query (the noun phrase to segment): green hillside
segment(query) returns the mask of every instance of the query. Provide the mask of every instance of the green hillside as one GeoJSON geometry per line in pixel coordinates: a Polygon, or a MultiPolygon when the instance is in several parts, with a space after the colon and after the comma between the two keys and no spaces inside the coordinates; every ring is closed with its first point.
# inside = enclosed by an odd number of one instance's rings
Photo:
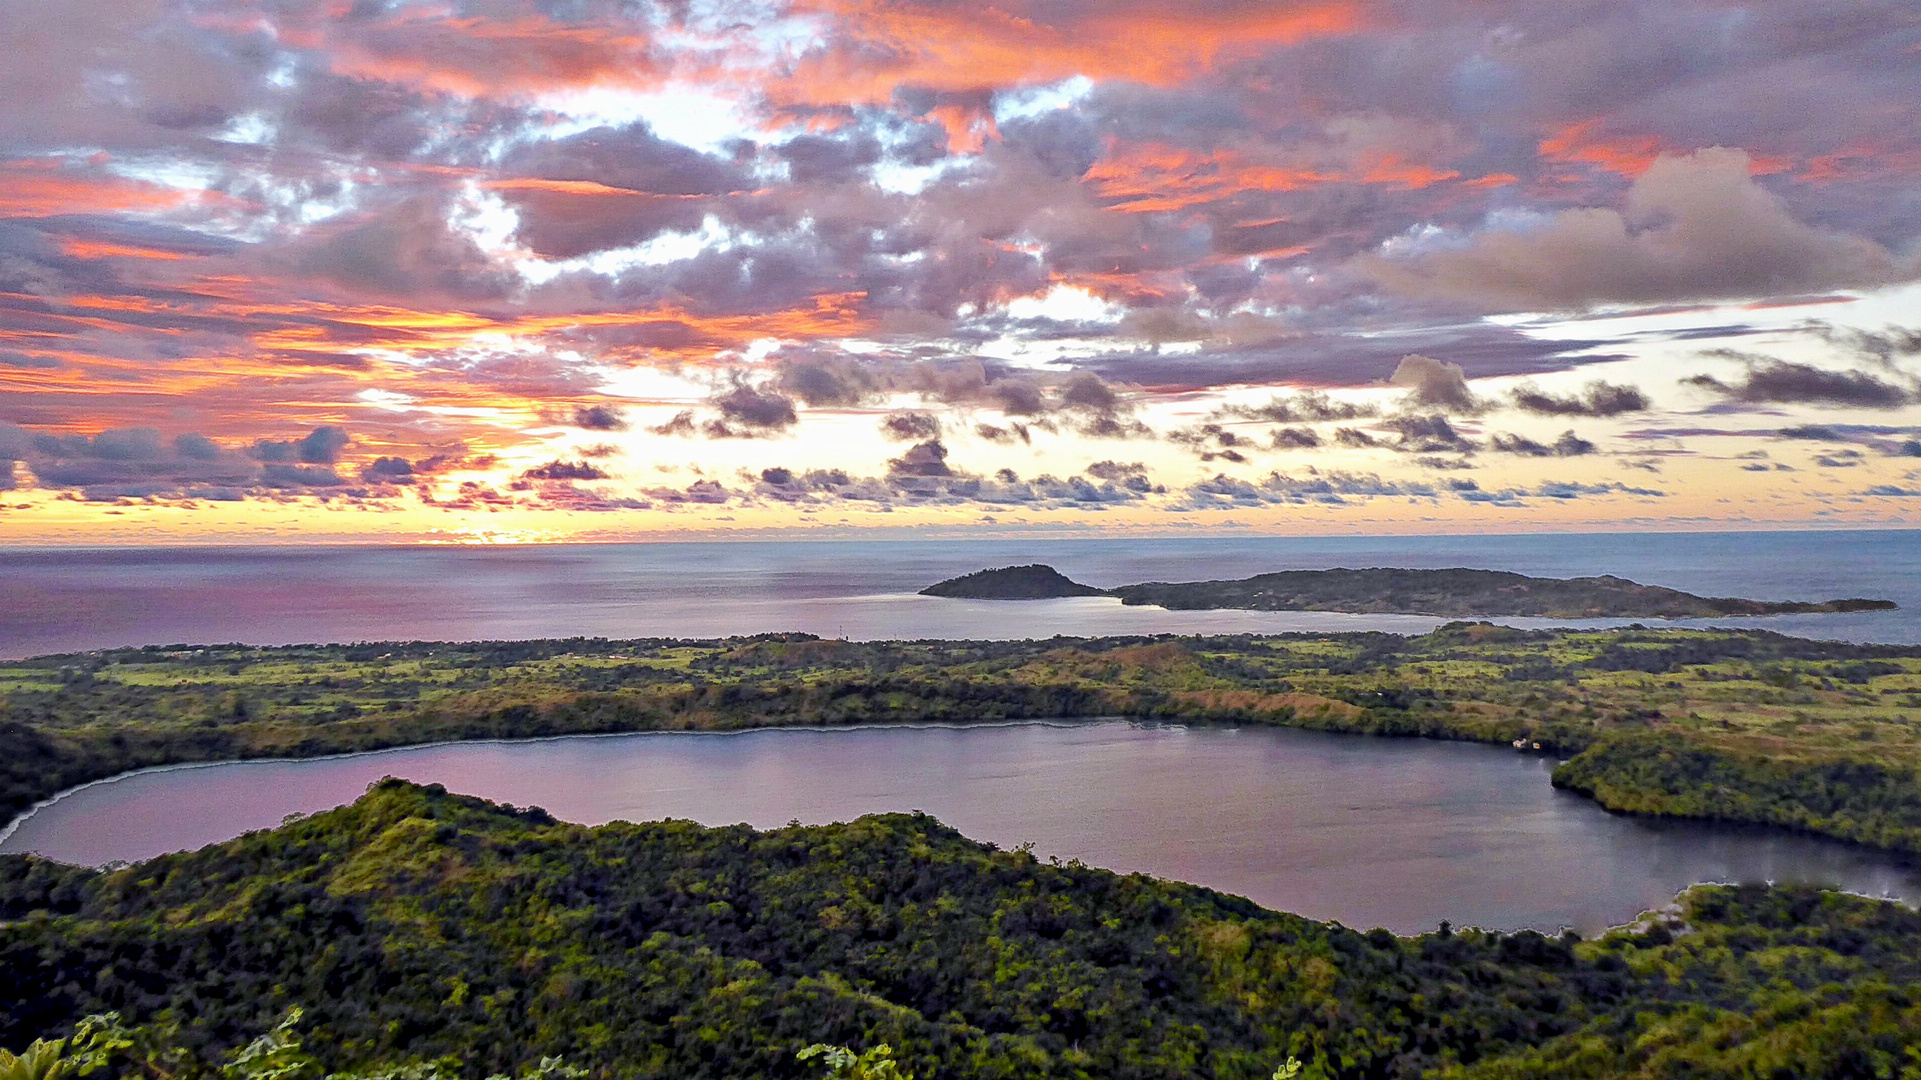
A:
{"type": "Polygon", "coordinates": [[[892,1047],[917,1078],[1265,1078],[1291,1053],[1312,1077],[1907,1077],[1921,1038],[1921,915],[1895,905],[1806,890],[1697,888],[1671,916],[1596,941],[1444,930],[1415,939],[1319,924],[1196,887],[1049,862],[971,842],[926,816],[895,815],[765,832],[673,822],[591,828],[388,780],[354,805],[212,847],[101,874],[16,856],[1,858],[0,1047],[62,1034],[82,1016],[111,1010],[185,1053],[172,1075],[197,1075],[298,1008],[305,1045],[324,1069],[370,1071],[418,1063],[470,1078],[526,1071],[553,1055],[598,1077],[775,1078],[817,1074],[795,1054],[810,1043],[892,1047]]]}

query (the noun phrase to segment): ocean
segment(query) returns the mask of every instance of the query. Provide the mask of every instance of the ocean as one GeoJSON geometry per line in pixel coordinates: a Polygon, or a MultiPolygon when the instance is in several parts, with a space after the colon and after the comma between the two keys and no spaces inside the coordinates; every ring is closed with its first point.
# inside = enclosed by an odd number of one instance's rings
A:
{"type": "MultiPolygon", "coordinates": [[[[1800,636],[1892,643],[1921,643],[1921,531],[1365,537],[1208,537],[1045,540],[837,540],[460,547],[291,546],[287,547],[0,548],[0,657],[152,644],[511,639],[550,637],[713,637],[789,630],[856,639],[1044,638],[1059,635],[1368,630],[1420,634],[1444,621],[1428,617],[1318,613],[1172,612],[1092,598],[1011,603],[944,600],[914,595],[925,584],[986,567],[1041,561],[1091,585],[1239,577],[1275,570],[1376,566],[1489,568],[1546,576],[1609,574],[1708,595],[1814,600],[1859,596],[1895,600],[1899,611],[1713,620],[1712,625],[1758,626],[1800,636]]],[[[1515,625],[1562,625],[1569,620],[1516,620],[1515,625]]]]}

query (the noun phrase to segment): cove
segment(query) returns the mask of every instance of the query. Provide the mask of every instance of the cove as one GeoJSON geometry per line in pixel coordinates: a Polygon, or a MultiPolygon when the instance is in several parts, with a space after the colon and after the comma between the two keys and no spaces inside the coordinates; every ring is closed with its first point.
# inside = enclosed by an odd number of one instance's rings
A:
{"type": "Polygon", "coordinates": [[[1701,881],[1810,882],[1912,901],[1921,895],[1921,868],[1898,856],[1809,837],[1764,830],[1619,817],[1548,784],[1549,761],[1483,745],[1338,735],[1268,727],[1193,727],[1108,721],[636,734],[509,742],[452,743],[321,759],[238,762],[144,771],[74,790],[18,821],[0,847],[91,865],[199,847],[350,801],[388,774],[514,805],[541,805],[560,819],[586,824],[671,818],[762,827],[845,820],[870,812],[922,810],[976,839],[1124,872],[1143,872],[1244,895],[1267,907],[1354,926],[1417,933],[1445,921],[1488,928],[1598,931],[1668,902],[1683,887],[1701,881]]]}

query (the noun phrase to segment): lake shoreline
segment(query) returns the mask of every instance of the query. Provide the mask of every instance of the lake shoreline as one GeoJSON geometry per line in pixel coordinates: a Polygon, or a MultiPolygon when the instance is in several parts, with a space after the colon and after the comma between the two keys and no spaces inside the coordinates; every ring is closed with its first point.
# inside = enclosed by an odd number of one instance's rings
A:
{"type": "Polygon", "coordinates": [[[905,725],[960,729],[1038,721],[1077,725],[1108,718],[1206,728],[1282,728],[1486,745],[1560,762],[1540,783],[1622,816],[1651,820],[1716,821],[1767,826],[1779,835],[1827,837],[1877,852],[1917,854],[1916,801],[1903,712],[1921,693],[1921,647],[1830,644],[1753,631],[1520,631],[1489,624],[1461,624],[1418,638],[1379,634],[857,643],[790,634],[718,641],[565,639],[447,645],[418,642],[268,649],[218,645],[59,657],[5,673],[19,688],[1,698],[17,723],[0,730],[0,774],[10,815],[0,841],[71,792],[147,770],[236,762],[304,761],[423,747],[678,731],[736,733],[760,729],[870,731],[905,725]],[[1811,703],[1832,712],[1827,728],[1796,720],[1806,752],[1791,761],[1760,752],[1778,740],[1778,717],[1801,716],[1811,703]]]}
{"type": "MultiPolygon", "coordinates": [[[[174,763],[133,770],[66,789],[12,820],[0,832],[0,846],[37,814],[83,792],[143,777],[237,766],[300,765],[323,762],[361,761],[425,750],[528,746],[649,737],[722,736],[754,737],[788,733],[795,734],[857,736],[888,731],[943,731],[968,732],[986,729],[1028,729],[1087,730],[1117,724],[1148,731],[1163,729],[1212,730],[1282,730],[1324,739],[1336,744],[1374,741],[1364,732],[1318,730],[1306,727],[1225,721],[1166,721],[1120,716],[962,722],[907,722],[830,725],[782,725],[703,731],[646,730],[581,733],[513,738],[483,738],[408,744],[377,749],[303,757],[262,757],[174,763]]],[[[1795,838],[1871,856],[1912,873],[1921,863],[1905,853],[1799,830],[1750,823],[1624,813],[1606,808],[1589,797],[1557,787],[1559,793],[1578,796],[1581,803],[1602,810],[1607,816],[1655,825],[1672,824],[1696,835],[1767,840],[1795,838]]],[[[1821,888],[1865,899],[1896,902],[1911,909],[1921,906],[1921,895],[1876,893],[1830,881],[1821,888]]],[[[1496,750],[1495,745],[1468,740],[1386,735],[1378,738],[1385,743],[1431,742],[1476,745],[1496,750]]],[[[1745,880],[1706,876],[1678,884],[1676,896],[1698,886],[1741,885],[1745,880]]],[[[1651,906],[1607,923],[1602,931],[1632,926],[1665,908],[1651,906]]],[[[1151,871],[1114,871],[1118,873],[1146,872],[1160,880],[1193,884],[1238,896],[1233,890],[1151,871]]],[[[1529,926],[1455,921],[1455,925],[1510,933],[1529,926]]],[[[278,826],[267,824],[212,843],[216,844],[278,826]]],[[[1258,900],[1249,901],[1271,910],[1294,913],[1258,900]]],[[[1421,931],[1397,928],[1396,934],[1407,938],[1421,931]]],[[[587,827],[597,827],[597,823],[557,818],[587,827]]],[[[869,810],[856,817],[902,810],[869,810]]],[[[321,812],[322,807],[283,819],[321,812]]],[[[1301,916],[1327,921],[1325,914],[1301,916]]]]}
{"type": "MultiPolygon", "coordinates": [[[[1071,726],[1115,721],[1200,727],[1274,727],[1354,738],[1467,744],[1497,749],[1511,744],[1504,738],[1483,739],[1464,733],[1444,731],[1390,732],[1234,718],[1163,718],[1117,714],[1101,714],[1078,717],[994,719],[951,721],[856,722],[843,724],[770,724],[700,729],[636,727],[517,736],[460,737],[394,742],[361,749],[331,750],[310,754],[280,752],[172,761],[122,771],[67,787],[33,803],[0,826],[0,845],[4,844],[29,817],[71,795],[137,776],[246,764],[321,761],[358,758],[448,746],[509,745],[653,735],[744,735],[769,731],[849,732],[916,728],[949,729],[1042,725],[1071,726]]],[[[1614,806],[1594,792],[1550,781],[1550,785],[1619,817],[1648,821],[1668,821],[1762,830],[1776,834],[1816,838],[1886,855],[1915,858],[1915,852],[1797,826],[1710,816],[1631,810],[1614,806]]],[[[1567,761],[1550,749],[1515,749],[1516,754],[1567,761]]]]}
{"type": "MultiPolygon", "coordinates": [[[[666,752],[670,757],[690,753],[701,760],[712,760],[712,754],[701,749],[727,740],[673,738],[677,736],[729,735],[762,741],[771,736],[802,735],[810,738],[798,744],[761,742],[753,753],[785,760],[793,753],[802,751],[813,770],[822,768],[818,754],[825,753],[844,763],[849,752],[860,758],[860,749],[842,750],[842,737],[872,748],[874,735],[911,732],[944,732],[969,736],[996,729],[1025,739],[1027,734],[1040,733],[1047,742],[1086,746],[1072,757],[1084,765],[1098,757],[1097,748],[1110,744],[1115,729],[1126,729],[1121,743],[1129,745],[1144,739],[1148,749],[1174,738],[1169,747],[1193,742],[1198,734],[1202,743],[1214,745],[1237,757],[1263,746],[1291,747],[1298,751],[1328,752],[1344,758],[1369,761],[1396,777],[1411,766],[1423,774],[1459,778],[1459,782],[1479,784],[1466,778],[1490,768],[1503,775],[1512,771],[1501,762],[1506,755],[1482,755],[1475,750],[1471,759],[1440,757],[1397,750],[1384,759],[1374,752],[1353,753],[1354,745],[1378,741],[1335,737],[1346,733],[1257,725],[1171,723],[1112,717],[1104,718],[1065,718],[977,723],[914,723],[770,727],[725,731],[651,731],[552,736],[523,739],[486,739],[386,748],[381,750],[316,758],[251,759],[223,762],[198,762],[159,766],[113,777],[61,793],[52,805],[85,792],[139,778],[212,769],[219,765],[273,766],[376,761],[407,752],[445,750],[457,752],[453,757],[435,757],[442,765],[391,766],[378,770],[381,776],[405,778],[414,783],[440,784],[451,791],[476,795],[509,806],[541,807],[557,819],[590,828],[619,819],[637,823],[672,819],[700,821],[704,827],[720,827],[736,819],[758,830],[776,828],[785,817],[761,821],[746,807],[719,813],[672,813],[636,815],[609,813],[591,816],[556,808],[553,799],[515,797],[484,787],[462,786],[458,766],[448,773],[448,766],[459,760],[494,760],[499,768],[508,768],[503,759],[463,752],[493,748],[522,749],[545,745],[554,747],[569,761],[603,760],[610,757],[626,761],[650,761],[666,752]],[[1271,739],[1245,745],[1236,740],[1221,744],[1219,736],[1236,729],[1285,737],[1276,745],[1271,739]],[[627,751],[582,748],[579,744],[617,739],[631,743],[627,751]],[[648,748],[653,736],[667,745],[664,749],[648,748]],[[1464,761],[1482,762],[1466,772],[1459,771],[1464,761]],[[826,734],[836,738],[827,744],[813,741],[826,734]]],[[[1915,863],[1901,855],[1818,837],[1795,837],[1780,829],[1734,823],[1675,821],[1665,823],[1643,821],[1655,831],[1603,829],[1605,834],[1631,838],[1626,849],[1610,858],[1650,859],[1650,865],[1666,865],[1676,851],[1692,850],[1694,845],[1709,844],[1714,849],[1746,850],[1751,848],[1772,851],[1784,841],[1790,844],[1781,851],[1803,851],[1797,840],[1814,845],[1806,850],[1827,851],[1843,865],[1886,867],[1885,873],[1897,874],[1905,884],[1870,886],[1859,875],[1862,871],[1836,871],[1838,877],[1819,881],[1791,874],[1782,880],[1808,882],[1834,891],[1876,900],[1893,900],[1912,908],[1921,898],[1921,875],[1917,875],[1915,863]],[[1675,829],[1661,829],[1660,824],[1673,824],[1675,829]]],[[[1218,872],[1198,871],[1183,874],[1166,866],[1143,866],[1121,859],[1090,857],[1083,854],[1072,855],[1090,866],[1103,867],[1118,873],[1145,873],[1159,880],[1189,883],[1247,899],[1269,910],[1299,914],[1303,917],[1358,926],[1371,920],[1356,921],[1340,909],[1279,900],[1273,895],[1250,895],[1249,889],[1220,878],[1218,872]]],[[[1708,873],[1672,880],[1661,894],[1615,907],[1613,916],[1602,921],[1574,920],[1585,935],[1631,924],[1652,912],[1658,912],[1675,896],[1697,885],[1752,883],[1778,880],[1772,875],[1708,873]]],[[[1533,929],[1549,932],[1556,929],[1518,913],[1510,917],[1485,913],[1478,916],[1446,909],[1441,914],[1460,927],[1474,926],[1505,932],[1533,929]]],[[[1016,837],[980,832],[979,822],[954,821],[941,809],[933,809],[930,814],[967,835],[1011,849],[1017,846],[1016,837]]],[[[830,818],[808,817],[809,822],[848,821],[877,814],[905,812],[906,801],[865,804],[830,818]]],[[[218,844],[285,824],[289,820],[325,811],[326,806],[315,805],[244,828],[239,832],[206,843],[218,844]]],[[[1343,810],[1336,798],[1334,805],[1323,807],[1329,822],[1346,820],[1360,810],[1360,819],[1378,817],[1378,811],[1352,807],[1343,810]]],[[[241,774],[229,774],[220,782],[230,788],[235,784],[260,790],[260,779],[248,780],[241,774]]],[[[1546,794],[1540,786],[1523,785],[1529,789],[1518,793],[1525,804],[1538,804],[1546,794]]],[[[192,790],[207,793],[215,805],[228,805],[217,793],[225,788],[197,783],[192,790]]],[[[1259,844],[1260,829],[1250,825],[1236,829],[1247,834],[1231,842],[1259,844]]],[[[1390,927],[1400,937],[1421,933],[1420,925],[1403,921],[1390,927]]],[[[357,781],[353,791],[339,793],[337,806],[353,801],[363,789],[357,781]]],[[[1313,841],[1317,844],[1343,846],[1336,831],[1313,841]]],[[[369,787],[380,782],[373,771],[362,768],[354,773],[374,778],[364,781],[369,787]]],[[[1594,820],[1632,819],[1628,816],[1603,811],[1594,820]]],[[[963,740],[966,745],[1002,745],[1002,740],[995,736],[991,741],[963,740]]],[[[1407,746],[1408,740],[1401,738],[1378,739],[1379,744],[1407,746]]],[[[9,835],[35,815],[23,815],[7,829],[9,835]]],[[[1546,798],[1546,805],[1557,805],[1568,793],[1558,792],[1546,798]]],[[[1570,799],[1573,804],[1598,810],[1589,799],[1570,799]]],[[[741,797],[742,793],[726,787],[723,794],[729,800],[741,797]]],[[[893,745],[927,745],[917,739],[904,744],[890,739],[893,745]]],[[[137,864],[158,856],[146,856],[126,861],[137,864]]],[[[1285,769],[1274,776],[1282,781],[1288,775],[1285,769]]],[[[724,760],[732,760],[738,755],[729,750],[724,760]]],[[[1571,851],[1558,854],[1560,858],[1574,857],[1571,851]]],[[[1571,820],[1585,820],[1587,810],[1571,820]]],[[[525,755],[515,755],[514,761],[525,761],[525,755]]],[[[526,766],[514,765],[510,771],[520,771],[526,766]]],[[[1432,739],[1437,748],[1446,742],[1432,739]]],[[[593,787],[591,779],[578,782],[593,787]]],[[[540,760],[555,760],[544,753],[540,760]]],[[[1504,798],[1515,798],[1512,789],[1504,798]]],[[[1498,819],[1502,813],[1489,809],[1498,819]]],[[[194,850],[198,845],[178,849],[194,850]]],[[[1529,910],[1524,904],[1517,912],[1529,910]]]]}
{"type": "Polygon", "coordinates": [[[904,722],[843,725],[777,725],[723,729],[683,731],[657,728],[526,736],[436,740],[311,755],[269,755],[174,762],[137,768],[71,786],[33,804],[0,827],[0,845],[4,845],[29,818],[46,808],[83,791],[137,777],[237,765],[345,760],[404,753],[432,747],[501,745],[506,746],[657,735],[737,736],[769,731],[852,732],[866,730],[914,729],[952,729],[981,727],[1052,726],[1066,727],[1115,721],[1138,722],[1133,718],[1115,716],[1042,720],[994,720],[974,722],[904,722]]]}

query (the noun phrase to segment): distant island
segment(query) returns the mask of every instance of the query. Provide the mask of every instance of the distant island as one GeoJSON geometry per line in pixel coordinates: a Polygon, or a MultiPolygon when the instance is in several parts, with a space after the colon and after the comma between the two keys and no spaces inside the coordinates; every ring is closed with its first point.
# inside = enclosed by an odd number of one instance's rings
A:
{"type": "Polygon", "coordinates": [[[1020,600],[1111,595],[1110,591],[1074,582],[1049,565],[1035,564],[984,570],[940,582],[921,590],[921,595],[967,599],[1020,600]]]}
{"type": "Polygon", "coordinates": [[[1892,610],[1898,605],[1886,600],[1853,598],[1814,602],[1778,602],[1726,597],[1705,597],[1608,575],[1565,579],[1533,577],[1511,572],[1462,568],[1440,569],[1373,568],[1282,571],[1239,580],[1174,583],[1154,582],[1104,589],[1077,583],[1049,566],[1037,564],[980,571],[928,586],[921,594],[948,598],[1014,600],[1107,595],[1127,605],[1149,605],[1178,610],[1226,609],[1426,615],[1453,618],[1502,617],[1671,619],[1892,610]]]}

